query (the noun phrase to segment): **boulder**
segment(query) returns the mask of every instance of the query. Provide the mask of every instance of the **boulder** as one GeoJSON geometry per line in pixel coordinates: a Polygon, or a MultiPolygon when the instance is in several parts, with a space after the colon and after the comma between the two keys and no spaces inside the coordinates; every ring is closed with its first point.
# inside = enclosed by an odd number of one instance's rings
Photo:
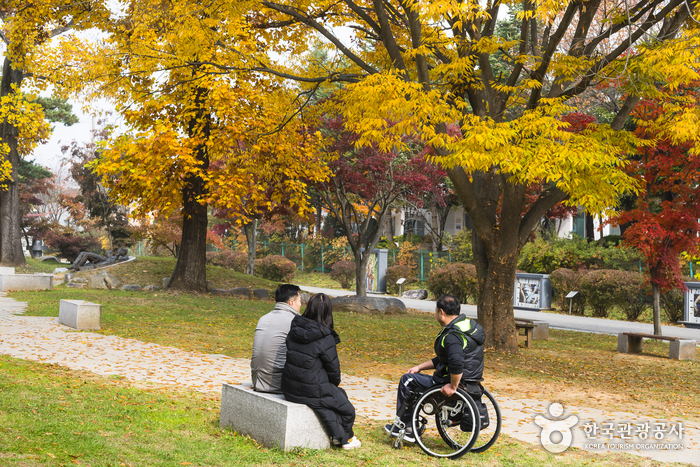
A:
{"type": "Polygon", "coordinates": [[[226,296],[230,294],[229,290],[225,289],[215,288],[211,288],[210,290],[209,288],[209,293],[213,295],[226,296]]]}
{"type": "Polygon", "coordinates": [[[64,281],[69,282],[73,281],[75,277],[75,273],[70,272],[66,272],[64,275],[64,281]]]}
{"type": "Polygon", "coordinates": [[[87,282],[88,288],[93,289],[109,289],[105,281],[105,277],[101,274],[96,274],[88,277],[87,282]]]}
{"type": "Polygon", "coordinates": [[[406,308],[403,302],[396,298],[357,296],[345,296],[341,297],[332,298],[331,301],[333,307],[333,311],[341,311],[363,313],[402,313],[406,312],[406,308]]]}
{"type": "Polygon", "coordinates": [[[307,292],[301,292],[300,297],[301,295],[301,301],[302,305],[306,305],[308,302],[312,294],[311,294],[307,292]]]}
{"type": "Polygon", "coordinates": [[[42,262],[49,261],[61,262],[54,256],[42,256],[37,258],[35,258],[42,262]]]}
{"type": "Polygon", "coordinates": [[[251,293],[249,289],[245,287],[240,287],[232,289],[229,292],[233,297],[240,298],[250,299],[251,295],[251,293]]]}
{"type": "Polygon", "coordinates": [[[428,291],[425,289],[416,289],[412,290],[409,290],[402,293],[402,298],[414,299],[421,300],[425,300],[428,296],[428,291]]]}
{"type": "Polygon", "coordinates": [[[130,285],[125,285],[121,287],[121,290],[130,291],[141,291],[142,289],[140,285],[138,284],[128,284],[130,285]]]}
{"type": "Polygon", "coordinates": [[[88,282],[89,281],[85,278],[82,278],[76,277],[72,279],[71,282],[82,283],[87,284],[88,282]]]}
{"type": "Polygon", "coordinates": [[[69,270],[67,268],[59,267],[54,269],[53,274],[65,273],[69,270]]]}
{"type": "Polygon", "coordinates": [[[68,282],[70,283],[66,283],[66,287],[71,288],[84,288],[86,285],[86,283],[80,282],[68,282]]]}
{"type": "Polygon", "coordinates": [[[161,289],[159,286],[153,285],[148,285],[144,287],[143,288],[142,290],[146,292],[152,292],[157,291],[161,289]]]}
{"type": "Polygon", "coordinates": [[[163,288],[167,288],[169,284],[170,279],[169,277],[167,278],[163,278],[162,280],[163,288]]]}
{"type": "Polygon", "coordinates": [[[214,285],[212,281],[205,281],[205,286],[207,291],[211,290],[213,287],[214,289],[214,285]]]}
{"type": "Polygon", "coordinates": [[[252,293],[253,293],[253,297],[256,299],[262,299],[266,300],[270,299],[270,294],[268,290],[264,289],[254,289],[252,293]]]}
{"type": "Polygon", "coordinates": [[[112,275],[107,273],[103,273],[104,279],[105,285],[106,283],[107,288],[111,290],[119,288],[120,284],[120,282],[116,277],[112,275]]]}

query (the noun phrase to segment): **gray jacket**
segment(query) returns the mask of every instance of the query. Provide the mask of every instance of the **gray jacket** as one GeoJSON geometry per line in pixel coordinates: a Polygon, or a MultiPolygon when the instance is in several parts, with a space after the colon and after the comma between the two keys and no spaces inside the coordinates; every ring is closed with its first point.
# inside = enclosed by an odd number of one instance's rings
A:
{"type": "Polygon", "coordinates": [[[277,302],[273,310],[260,318],[255,331],[251,364],[251,372],[253,385],[256,391],[276,393],[282,393],[281,386],[281,377],[286,359],[286,340],[293,318],[300,314],[285,302],[277,302]]]}

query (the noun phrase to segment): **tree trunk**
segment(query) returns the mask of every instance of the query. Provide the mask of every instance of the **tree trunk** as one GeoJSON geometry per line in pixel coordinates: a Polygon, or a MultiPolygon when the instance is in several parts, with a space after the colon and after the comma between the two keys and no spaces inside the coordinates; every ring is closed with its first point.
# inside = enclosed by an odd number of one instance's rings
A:
{"type": "Polygon", "coordinates": [[[243,228],[246,239],[247,245],[247,253],[248,263],[246,269],[246,274],[250,275],[254,275],[255,260],[256,254],[256,235],[257,229],[258,219],[252,219],[252,221],[248,223],[243,224],[243,228]]]}
{"type": "Polygon", "coordinates": [[[589,212],[585,211],[584,218],[585,216],[585,237],[589,243],[595,241],[595,237],[594,218],[589,212]]]}
{"type": "Polygon", "coordinates": [[[384,225],[384,232],[387,238],[387,243],[390,244],[392,248],[394,247],[393,224],[392,226],[393,220],[391,213],[390,211],[386,217],[384,225]]]}
{"type": "Polygon", "coordinates": [[[650,279],[652,291],[652,298],[653,320],[653,334],[658,336],[662,335],[661,322],[660,293],[660,289],[657,280],[657,268],[650,268],[650,279]]]}
{"type": "MultiPolygon", "coordinates": [[[[198,200],[207,193],[206,183],[201,176],[191,173],[186,176],[182,192],[183,198],[183,228],[177,262],[169,283],[168,289],[196,292],[206,292],[206,249],[208,220],[207,205],[198,200]]],[[[211,129],[210,116],[207,112],[205,103],[208,95],[208,90],[204,88],[197,88],[194,93],[194,106],[197,111],[188,122],[187,132],[190,137],[197,135],[205,141],[209,140],[211,129]]],[[[209,159],[206,144],[200,144],[195,151],[195,155],[203,170],[209,169],[209,159]]]]}
{"type": "Polygon", "coordinates": [[[197,199],[203,192],[205,182],[200,178],[191,175],[187,178],[187,182],[183,191],[183,198],[184,202],[183,217],[182,239],[180,245],[177,262],[169,283],[168,289],[196,292],[206,292],[206,250],[208,218],[207,213],[207,205],[199,203],[197,199]]]}
{"type": "MultiPolygon", "coordinates": [[[[18,178],[17,168],[19,163],[19,155],[17,149],[18,128],[5,121],[0,125],[0,140],[9,147],[9,151],[5,158],[12,164],[12,179],[6,182],[8,189],[0,192],[0,265],[16,267],[27,265],[21,244],[18,178]]],[[[6,96],[13,92],[13,85],[20,86],[23,76],[21,71],[13,69],[10,60],[6,57],[4,61],[2,77],[0,84],[0,96],[6,96]]]]}
{"type": "Polygon", "coordinates": [[[440,243],[441,235],[440,227],[438,218],[437,207],[434,203],[431,209],[431,227],[430,225],[431,233],[431,244],[433,253],[438,253],[438,243],[440,243]]]}
{"type": "Polygon", "coordinates": [[[359,252],[355,254],[356,278],[356,295],[361,296],[366,296],[367,292],[366,283],[366,274],[369,255],[366,250],[363,252],[359,252]]]}
{"type": "Polygon", "coordinates": [[[516,266],[519,253],[519,248],[509,251],[501,246],[500,242],[495,242],[491,250],[487,250],[479,239],[474,229],[472,235],[474,258],[478,278],[479,294],[477,305],[478,320],[484,329],[486,336],[486,346],[515,353],[518,349],[518,344],[513,309],[513,300],[516,266]]]}
{"type": "Polygon", "coordinates": [[[316,206],[316,214],[315,225],[314,238],[321,238],[322,222],[322,205],[320,201],[321,200],[318,200],[316,206]]]}

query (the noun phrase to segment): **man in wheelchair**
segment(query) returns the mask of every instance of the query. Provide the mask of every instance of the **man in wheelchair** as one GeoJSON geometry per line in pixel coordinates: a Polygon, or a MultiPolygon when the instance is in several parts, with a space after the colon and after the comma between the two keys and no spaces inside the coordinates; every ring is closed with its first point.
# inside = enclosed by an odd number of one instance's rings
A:
{"type": "MultiPolygon", "coordinates": [[[[435,385],[442,384],[441,393],[447,397],[454,395],[460,385],[472,398],[477,404],[479,411],[485,414],[485,408],[481,402],[482,388],[479,382],[483,379],[484,355],[483,346],[485,339],[484,329],[474,320],[467,318],[464,314],[460,314],[460,302],[456,297],[446,294],[439,298],[436,304],[435,318],[442,327],[435,340],[434,347],[436,357],[411,368],[402,376],[398,387],[397,400],[397,416],[407,427],[403,439],[409,442],[416,442],[411,427],[411,419],[412,407],[403,407],[406,403],[410,404],[416,398],[411,396],[420,393],[435,385]],[[435,370],[432,376],[420,372],[431,369],[435,370]]],[[[395,423],[385,425],[385,430],[395,437],[399,436],[399,428],[395,423]]],[[[461,415],[454,418],[453,424],[460,423],[461,415]]],[[[465,426],[472,426],[470,421],[465,426]]]]}

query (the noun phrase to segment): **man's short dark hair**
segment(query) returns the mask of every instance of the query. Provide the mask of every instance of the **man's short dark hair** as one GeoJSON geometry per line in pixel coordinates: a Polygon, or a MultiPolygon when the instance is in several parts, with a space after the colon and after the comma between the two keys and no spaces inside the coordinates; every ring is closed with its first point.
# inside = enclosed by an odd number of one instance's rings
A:
{"type": "Polygon", "coordinates": [[[437,308],[443,310],[446,315],[454,316],[459,315],[461,311],[461,307],[460,303],[458,299],[452,295],[448,294],[443,294],[445,295],[440,296],[436,304],[437,308]]]}
{"type": "Polygon", "coordinates": [[[276,302],[281,302],[285,303],[296,296],[300,295],[301,290],[299,286],[291,284],[281,284],[277,289],[275,293],[275,298],[276,302]]]}

